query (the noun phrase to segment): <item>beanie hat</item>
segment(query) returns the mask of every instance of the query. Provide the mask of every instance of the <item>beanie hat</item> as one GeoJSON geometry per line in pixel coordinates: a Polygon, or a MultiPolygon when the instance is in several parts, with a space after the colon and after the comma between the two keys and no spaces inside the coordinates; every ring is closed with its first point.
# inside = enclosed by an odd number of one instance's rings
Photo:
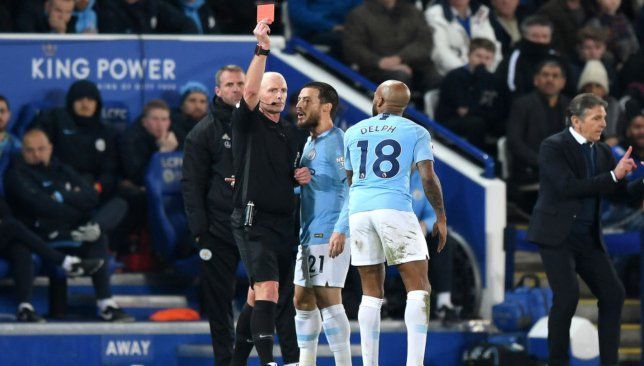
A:
{"type": "Polygon", "coordinates": [[[208,99],[208,91],[205,85],[197,81],[189,81],[182,86],[179,90],[181,97],[181,105],[185,100],[191,93],[198,92],[204,94],[208,99]]]}
{"type": "Polygon", "coordinates": [[[583,70],[580,76],[577,88],[579,91],[585,86],[590,83],[595,83],[601,85],[605,89],[607,94],[609,91],[609,84],[607,71],[605,67],[601,61],[594,60],[587,61],[583,70]]]}

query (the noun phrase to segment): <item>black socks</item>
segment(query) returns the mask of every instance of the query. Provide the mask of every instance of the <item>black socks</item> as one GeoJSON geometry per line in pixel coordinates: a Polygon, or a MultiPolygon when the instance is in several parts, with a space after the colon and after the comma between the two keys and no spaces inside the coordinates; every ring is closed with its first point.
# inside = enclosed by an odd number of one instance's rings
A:
{"type": "Polygon", "coordinates": [[[274,339],[273,335],[275,328],[275,315],[276,303],[269,301],[261,300],[257,300],[254,307],[250,323],[250,327],[252,334],[252,338],[260,359],[260,364],[264,365],[274,361],[273,356],[273,349],[274,339]]]}
{"type": "Polygon", "coordinates": [[[253,307],[246,303],[242,309],[237,321],[235,341],[235,346],[231,362],[231,366],[246,366],[249,355],[254,345],[251,330],[251,319],[253,311],[253,307]]]}

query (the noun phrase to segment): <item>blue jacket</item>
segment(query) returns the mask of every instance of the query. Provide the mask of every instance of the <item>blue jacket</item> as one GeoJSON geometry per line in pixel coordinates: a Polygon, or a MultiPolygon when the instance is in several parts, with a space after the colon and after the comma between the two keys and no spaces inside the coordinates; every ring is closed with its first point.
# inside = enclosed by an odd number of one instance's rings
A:
{"type": "Polygon", "coordinates": [[[346,15],[356,6],[362,3],[362,0],[345,0],[341,1],[333,0],[288,0],[288,6],[289,16],[293,26],[293,33],[297,36],[305,36],[315,33],[332,31],[333,26],[344,23],[346,15]]]}

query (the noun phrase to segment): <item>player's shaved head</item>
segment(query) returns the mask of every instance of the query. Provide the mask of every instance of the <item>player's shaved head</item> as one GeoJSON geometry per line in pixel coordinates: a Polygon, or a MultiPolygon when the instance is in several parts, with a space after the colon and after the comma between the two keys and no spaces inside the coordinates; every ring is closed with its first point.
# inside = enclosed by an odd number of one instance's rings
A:
{"type": "Polygon", "coordinates": [[[409,103],[411,94],[409,88],[405,83],[395,80],[387,80],[379,85],[374,95],[373,104],[373,114],[376,115],[385,112],[396,115],[401,115],[409,103]]]}

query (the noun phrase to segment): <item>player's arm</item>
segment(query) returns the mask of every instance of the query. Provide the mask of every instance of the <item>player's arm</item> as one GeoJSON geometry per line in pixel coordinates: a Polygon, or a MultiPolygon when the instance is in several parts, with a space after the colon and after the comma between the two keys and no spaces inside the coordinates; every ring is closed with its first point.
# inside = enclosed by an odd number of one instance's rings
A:
{"type": "MultiPolygon", "coordinates": [[[[245,88],[243,97],[250,110],[254,110],[259,102],[259,94],[261,83],[265,71],[267,55],[254,55],[247,71],[245,88]]],[[[263,20],[258,23],[253,32],[258,42],[259,47],[265,50],[270,50],[270,39],[268,35],[270,33],[270,29],[266,21],[263,20]]]]}
{"type": "Polygon", "coordinates": [[[442,189],[440,181],[434,170],[434,162],[431,160],[422,160],[417,163],[418,170],[420,175],[424,191],[427,198],[434,209],[436,216],[436,222],[432,231],[432,235],[440,234],[438,250],[440,252],[445,247],[447,231],[446,220],[446,216],[443,199],[442,189]]]}

